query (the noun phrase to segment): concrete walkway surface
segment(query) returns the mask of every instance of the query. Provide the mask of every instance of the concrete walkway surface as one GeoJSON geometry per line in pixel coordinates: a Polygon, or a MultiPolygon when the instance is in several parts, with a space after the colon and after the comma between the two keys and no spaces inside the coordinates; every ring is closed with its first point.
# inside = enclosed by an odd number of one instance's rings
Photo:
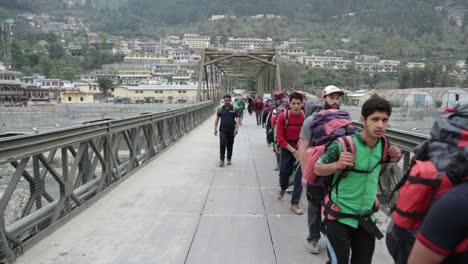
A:
{"type": "MultiPolygon", "coordinates": [[[[235,139],[232,165],[218,168],[219,139],[213,135],[214,117],[210,118],[149,164],[145,166],[90,207],[19,257],[16,263],[27,264],[72,263],[135,263],[246,264],[279,263],[283,264],[306,263],[325,263],[327,259],[323,237],[320,242],[321,255],[312,255],[306,252],[307,222],[306,215],[296,216],[289,210],[291,197],[288,193],[281,201],[277,200],[278,172],[273,170],[275,162],[273,151],[266,145],[265,130],[255,124],[255,116],[246,115],[238,135],[235,139]]],[[[377,242],[374,263],[392,263],[382,240],[377,242]]],[[[306,213],[306,200],[303,194],[301,206],[306,213]]]]}

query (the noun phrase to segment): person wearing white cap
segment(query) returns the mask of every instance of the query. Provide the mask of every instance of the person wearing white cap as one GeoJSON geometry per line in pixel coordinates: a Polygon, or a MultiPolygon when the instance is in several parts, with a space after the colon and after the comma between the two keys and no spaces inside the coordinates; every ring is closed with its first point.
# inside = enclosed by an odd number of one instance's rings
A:
{"type": "Polygon", "coordinates": [[[324,88],[322,92],[322,97],[324,100],[324,109],[339,109],[340,103],[340,97],[344,95],[343,91],[337,87],[333,85],[329,85],[324,88]]]}
{"type": "MultiPolygon", "coordinates": [[[[316,113],[323,108],[324,109],[340,109],[340,97],[345,93],[337,87],[332,85],[328,85],[322,90],[321,97],[322,102],[311,100],[306,105],[306,117],[301,131],[299,145],[299,159],[301,164],[301,168],[305,168],[307,160],[307,150],[312,144],[312,131],[310,128],[316,113]],[[310,107],[312,111],[308,111],[310,107]]],[[[320,236],[321,218],[321,206],[325,191],[323,185],[318,184],[311,182],[305,182],[304,177],[302,183],[306,191],[308,203],[307,218],[309,234],[308,234],[306,247],[308,252],[312,254],[319,254],[320,250],[318,245],[321,235],[320,236]]]]}

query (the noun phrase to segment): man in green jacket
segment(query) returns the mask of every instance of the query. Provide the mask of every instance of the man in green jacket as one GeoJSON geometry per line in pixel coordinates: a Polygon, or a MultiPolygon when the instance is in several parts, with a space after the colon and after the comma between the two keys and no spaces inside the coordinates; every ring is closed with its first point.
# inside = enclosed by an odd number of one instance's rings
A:
{"type": "Polygon", "coordinates": [[[389,103],[381,98],[371,98],[363,105],[360,119],[363,129],[360,133],[352,136],[352,143],[355,147],[355,156],[349,152],[343,151],[341,144],[337,141],[333,142],[319,159],[315,167],[315,172],[320,176],[333,176],[332,188],[329,195],[332,203],[339,208],[340,213],[351,215],[356,217],[345,217],[334,220],[327,220],[326,233],[328,239],[327,247],[331,263],[348,264],[352,251],[351,263],[368,264],[372,263],[372,258],[375,247],[375,217],[372,213],[377,193],[377,188],[382,165],[383,155],[390,155],[390,162],[397,162],[401,157],[401,151],[395,146],[388,147],[388,153],[383,153],[384,143],[382,138],[388,125],[392,109],[389,103]],[[339,177],[344,169],[348,174],[344,177],[339,177]],[[338,177],[342,179],[337,181],[338,177]]]}

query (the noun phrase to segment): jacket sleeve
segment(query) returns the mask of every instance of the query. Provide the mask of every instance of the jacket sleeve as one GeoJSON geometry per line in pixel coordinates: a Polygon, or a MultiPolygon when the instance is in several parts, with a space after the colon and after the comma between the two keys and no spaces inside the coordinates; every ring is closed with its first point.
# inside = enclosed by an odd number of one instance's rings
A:
{"type": "Polygon", "coordinates": [[[277,119],[276,130],[276,138],[281,148],[286,148],[288,144],[288,143],[285,138],[284,132],[285,112],[281,112],[283,113],[280,113],[277,119]]]}

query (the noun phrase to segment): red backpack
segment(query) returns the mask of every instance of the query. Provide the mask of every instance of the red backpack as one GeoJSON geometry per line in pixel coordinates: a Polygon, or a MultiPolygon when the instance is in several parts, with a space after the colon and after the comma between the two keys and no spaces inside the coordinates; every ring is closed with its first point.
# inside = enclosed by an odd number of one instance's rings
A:
{"type": "Polygon", "coordinates": [[[435,121],[431,133],[431,138],[422,143],[416,148],[410,167],[396,187],[392,195],[399,190],[398,197],[394,211],[393,220],[395,224],[402,228],[410,230],[418,230],[422,223],[424,217],[434,201],[438,199],[446,192],[455,186],[468,179],[468,168],[467,164],[468,158],[468,118],[468,105],[452,109],[448,109],[440,116],[435,121]]]}

